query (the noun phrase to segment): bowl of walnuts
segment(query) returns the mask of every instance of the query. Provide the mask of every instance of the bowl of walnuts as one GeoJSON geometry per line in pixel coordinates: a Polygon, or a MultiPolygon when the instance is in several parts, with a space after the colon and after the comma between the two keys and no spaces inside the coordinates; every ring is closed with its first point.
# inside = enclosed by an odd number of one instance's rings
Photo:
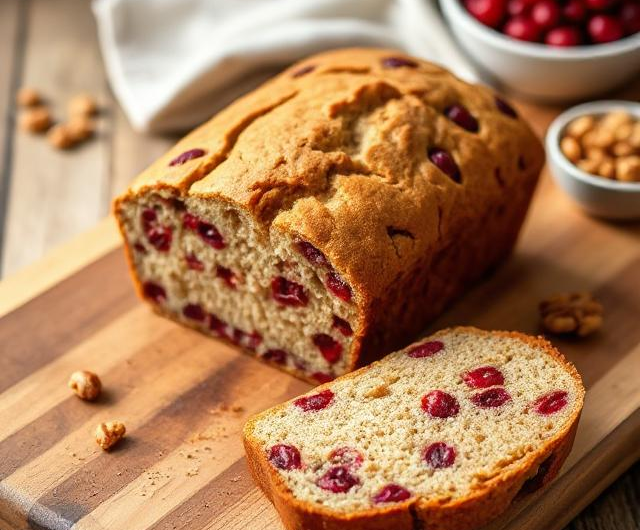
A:
{"type": "Polygon", "coordinates": [[[587,212],[600,217],[619,220],[631,220],[640,219],[640,102],[610,100],[591,102],[573,107],[558,116],[547,130],[546,147],[551,173],[558,185],[582,206],[587,212]]]}
{"type": "Polygon", "coordinates": [[[459,44],[483,74],[504,87],[531,99],[552,102],[562,102],[588,99],[612,89],[640,75],[640,0],[440,0],[441,10],[459,44]]]}

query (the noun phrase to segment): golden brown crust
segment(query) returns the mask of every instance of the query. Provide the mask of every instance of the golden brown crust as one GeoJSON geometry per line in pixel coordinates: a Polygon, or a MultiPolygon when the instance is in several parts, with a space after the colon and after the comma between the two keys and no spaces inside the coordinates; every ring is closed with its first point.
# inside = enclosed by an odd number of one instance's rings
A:
{"type": "MultiPolygon", "coordinates": [[[[439,331],[433,337],[454,331],[461,331],[483,335],[498,335],[522,341],[535,348],[539,348],[559,361],[576,382],[579,394],[576,398],[580,404],[561,431],[542,445],[539,449],[507,466],[504,471],[486,482],[471,495],[449,502],[438,499],[432,501],[420,498],[414,498],[390,507],[378,508],[351,514],[338,513],[295,499],[279,474],[268,461],[260,445],[253,436],[254,426],[259,419],[289,405],[293,400],[283,403],[256,415],[248,420],[244,428],[243,439],[250,471],[257,484],[274,505],[288,530],[367,530],[376,529],[412,530],[423,527],[432,530],[469,530],[480,527],[500,515],[518,498],[546,485],[557,475],[572,447],[582,407],[585,392],[581,378],[576,369],[552,344],[542,337],[533,337],[519,332],[499,331],[485,331],[470,327],[458,327],[439,331]]],[[[345,375],[338,379],[355,377],[370,369],[371,365],[345,375]]],[[[333,382],[317,387],[316,391],[331,387],[333,382]]]]}

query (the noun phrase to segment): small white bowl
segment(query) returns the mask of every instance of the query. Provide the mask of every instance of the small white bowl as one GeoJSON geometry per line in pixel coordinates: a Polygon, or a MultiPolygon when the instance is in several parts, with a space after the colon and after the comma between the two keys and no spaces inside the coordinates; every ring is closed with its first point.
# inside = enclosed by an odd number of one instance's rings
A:
{"type": "Polygon", "coordinates": [[[558,185],[588,212],[597,216],[617,220],[629,220],[640,219],[640,183],[621,182],[592,175],[581,170],[567,159],[560,149],[560,142],[566,127],[573,119],[585,115],[601,115],[616,109],[622,109],[640,119],[640,103],[627,101],[605,100],[574,106],[558,116],[551,124],[546,135],[546,145],[547,159],[551,173],[558,185]]]}
{"type": "Polygon", "coordinates": [[[610,43],[569,48],[552,47],[542,44],[518,41],[482,24],[470,15],[459,0],[439,0],[442,11],[460,45],[481,70],[509,89],[528,98],[550,102],[573,101],[589,98],[612,89],[640,74],[640,33],[610,43]]]}

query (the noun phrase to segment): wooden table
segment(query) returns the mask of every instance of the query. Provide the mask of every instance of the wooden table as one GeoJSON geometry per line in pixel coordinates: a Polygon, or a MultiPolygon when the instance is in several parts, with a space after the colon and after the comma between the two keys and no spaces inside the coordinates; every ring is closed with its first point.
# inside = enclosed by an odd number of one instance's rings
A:
{"type": "MultiPolygon", "coordinates": [[[[96,41],[94,24],[87,0],[0,0],[0,274],[11,277],[0,289],[0,314],[41,292],[69,274],[115,247],[118,240],[110,220],[103,220],[96,229],[45,255],[51,249],[93,226],[106,216],[111,197],[123,188],[129,179],[166,149],[176,138],[142,136],[133,132],[109,91],[96,41]],[[79,92],[88,92],[98,97],[102,109],[98,122],[98,132],[95,139],[70,152],[60,152],[51,148],[43,137],[24,134],[16,128],[17,113],[13,103],[16,89],[24,84],[41,90],[59,119],[63,119],[67,100],[79,92]]],[[[574,529],[631,530],[640,528],[640,464],[636,464],[566,528],[574,529]]],[[[557,109],[520,105],[521,111],[532,119],[540,135],[557,109]]],[[[638,100],[640,82],[620,96],[638,100]]]]}

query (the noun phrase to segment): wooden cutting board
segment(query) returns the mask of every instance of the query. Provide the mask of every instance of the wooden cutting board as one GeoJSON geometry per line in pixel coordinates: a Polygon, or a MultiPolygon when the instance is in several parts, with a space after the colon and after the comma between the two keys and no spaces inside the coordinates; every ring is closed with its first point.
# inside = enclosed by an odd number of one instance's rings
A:
{"type": "MultiPolygon", "coordinates": [[[[246,469],[239,433],[247,416],[307,390],[308,386],[221,343],[158,317],[135,299],[115,230],[110,220],[44,262],[0,284],[0,380],[0,529],[101,530],[174,529],[281,530],[275,511],[253,484],[246,469]],[[98,403],[85,403],[71,395],[65,384],[70,373],[83,367],[99,373],[107,390],[98,403]],[[127,425],[128,437],[108,455],[98,448],[92,436],[98,422],[119,419],[127,425]]],[[[564,290],[591,290],[605,307],[605,327],[597,335],[582,341],[552,340],[580,370],[588,391],[575,446],[560,476],[550,488],[515,505],[491,529],[559,530],[640,455],[640,226],[599,222],[580,213],[544,176],[516,253],[509,262],[450,309],[429,330],[455,324],[470,324],[489,329],[510,329],[538,333],[537,304],[545,295],[564,290]]],[[[538,114],[538,129],[548,121],[550,114],[538,114]]]]}

